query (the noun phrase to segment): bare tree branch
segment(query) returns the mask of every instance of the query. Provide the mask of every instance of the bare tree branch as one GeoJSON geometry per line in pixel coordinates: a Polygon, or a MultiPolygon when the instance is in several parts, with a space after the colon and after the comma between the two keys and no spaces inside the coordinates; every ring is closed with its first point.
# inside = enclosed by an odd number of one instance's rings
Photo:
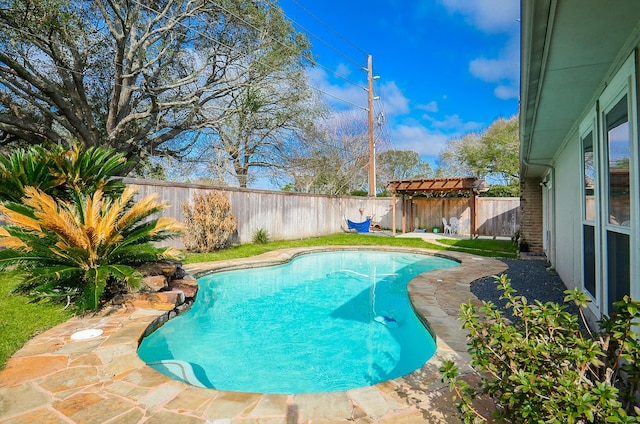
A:
{"type": "MultiPolygon", "coordinates": [[[[288,75],[280,71],[299,69],[310,45],[284,18],[275,0],[263,0],[249,3],[239,0],[61,0],[54,2],[42,0],[15,0],[10,8],[0,8],[0,146],[20,140],[27,144],[80,142],[86,146],[113,147],[125,153],[129,160],[136,161],[153,154],[179,154],[189,148],[200,130],[214,128],[216,122],[230,119],[240,109],[228,103],[234,93],[246,91],[251,85],[267,81],[270,74],[288,75]]],[[[271,140],[278,137],[265,122],[257,127],[271,140]]],[[[297,126],[289,118],[271,123],[282,128],[297,126]]],[[[269,159],[260,159],[260,165],[270,163],[269,159]]]]}

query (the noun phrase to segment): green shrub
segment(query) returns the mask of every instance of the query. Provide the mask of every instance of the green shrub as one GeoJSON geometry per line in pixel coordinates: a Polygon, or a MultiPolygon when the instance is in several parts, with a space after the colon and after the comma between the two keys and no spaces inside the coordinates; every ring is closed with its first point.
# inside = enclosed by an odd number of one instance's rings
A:
{"type": "MultiPolygon", "coordinates": [[[[566,311],[565,307],[551,302],[530,304],[525,297],[517,295],[505,274],[497,278],[499,288],[513,316],[512,320],[506,319],[504,311],[487,301],[478,310],[473,303],[462,304],[460,317],[464,329],[469,330],[468,351],[472,357],[471,364],[482,376],[478,385],[472,386],[459,377],[459,368],[451,361],[446,361],[440,369],[443,379],[457,395],[460,418],[466,423],[487,422],[474,408],[474,399],[483,396],[490,396],[496,404],[495,418],[503,422],[526,423],[582,423],[637,422],[638,409],[634,404],[640,379],[638,334],[633,331],[640,316],[640,303],[627,297],[615,303],[616,313],[602,319],[600,332],[591,334],[580,311],[584,327],[579,325],[577,316],[566,311]]],[[[565,301],[574,303],[581,308],[588,304],[588,297],[578,290],[566,290],[565,301]]]]}
{"type": "Polygon", "coordinates": [[[0,228],[0,255],[0,270],[14,266],[25,275],[21,290],[35,295],[62,298],[69,296],[76,299],[80,309],[97,309],[107,288],[110,294],[116,294],[127,286],[137,286],[143,278],[132,265],[163,259],[177,259],[180,253],[172,248],[157,248],[150,244],[179,234],[181,226],[172,218],[147,219],[164,208],[165,204],[156,200],[158,196],[150,195],[133,203],[133,197],[138,189],[128,186],[118,198],[105,198],[100,188],[91,197],[79,193],[77,202],[66,202],[56,199],[33,187],[26,187],[22,203],[6,202],[0,206],[0,216],[7,226],[0,228]]]}
{"type": "Polygon", "coordinates": [[[182,203],[183,213],[183,219],[186,229],[183,238],[185,248],[190,251],[199,253],[210,252],[226,247],[230,244],[230,238],[236,229],[236,219],[231,213],[231,205],[229,201],[222,193],[215,191],[204,195],[196,194],[193,199],[193,205],[186,201],[182,203]]]}
{"type": "Polygon", "coordinates": [[[265,229],[260,229],[256,230],[253,236],[253,243],[256,244],[267,244],[269,241],[269,234],[267,230],[265,229]]]}
{"type": "Polygon", "coordinates": [[[34,146],[25,149],[19,149],[6,156],[0,155],[0,201],[8,201],[19,202],[24,195],[25,187],[34,187],[57,199],[70,200],[79,194],[92,195],[98,188],[107,196],[118,196],[125,188],[120,178],[113,178],[123,171],[128,164],[123,154],[116,152],[112,149],[94,148],[83,150],[77,145],[70,149],[60,145],[34,146]]]}

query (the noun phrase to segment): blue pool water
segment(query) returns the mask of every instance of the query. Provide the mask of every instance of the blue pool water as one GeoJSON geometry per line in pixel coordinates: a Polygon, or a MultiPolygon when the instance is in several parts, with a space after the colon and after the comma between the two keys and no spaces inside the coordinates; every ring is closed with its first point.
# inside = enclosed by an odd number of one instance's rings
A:
{"type": "Polygon", "coordinates": [[[283,265],[217,273],[199,279],[199,290],[195,304],[188,312],[171,320],[143,340],[138,353],[146,363],[160,372],[193,385],[231,391],[290,394],[342,391],[370,385],[407,374],[422,366],[435,353],[435,342],[413,312],[408,299],[407,284],[416,275],[433,269],[457,266],[457,262],[437,257],[406,253],[365,251],[342,251],[302,255],[283,265]]]}

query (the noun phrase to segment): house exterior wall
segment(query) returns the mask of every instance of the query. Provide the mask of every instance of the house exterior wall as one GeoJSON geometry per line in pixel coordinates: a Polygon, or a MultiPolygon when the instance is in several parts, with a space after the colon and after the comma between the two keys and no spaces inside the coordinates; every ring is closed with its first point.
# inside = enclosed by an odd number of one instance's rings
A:
{"type": "Polygon", "coordinates": [[[555,222],[549,224],[555,228],[555,254],[551,259],[552,265],[568,288],[581,287],[581,257],[582,253],[581,226],[581,167],[575,165],[581,162],[579,137],[575,134],[568,138],[564,148],[556,158],[555,163],[554,177],[552,183],[556,201],[550,212],[551,218],[555,222]]]}
{"type": "Polygon", "coordinates": [[[521,192],[520,201],[520,244],[527,243],[529,252],[540,254],[544,253],[543,244],[543,214],[542,189],[539,178],[522,178],[520,181],[520,188],[521,192]]]}
{"type": "Polygon", "coordinates": [[[589,309],[596,319],[615,311],[615,302],[627,295],[640,300],[640,119],[638,114],[640,93],[640,1],[627,0],[611,3],[594,0],[558,2],[543,0],[523,0],[521,6],[521,65],[520,128],[523,193],[521,234],[534,237],[536,232],[525,227],[538,225],[530,213],[535,209],[535,179],[546,184],[542,191],[543,247],[547,256],[567,286],[581,288],[592,300],[589,309]]]}
{"type": "MultiPolygon", "coordinates": [[[[602,314],[613,313],[612,303],[626,293],[636,299],[640,298],[640,275],[637,271],[640,258],[640,244],[638,239],[640,226],[639,212],[640,192],[637,177],[640,172],[639,160],[640,150],[638,143],[638,96],[637,92],[638,64],[632,50],[627,53],[632,57],[606,81],[607,90],[592,94],[599,104],[585,104],[585,111],[576,124],[592,123],[595,115],[598,122],[594,124],[595,176],[596,196],[587,201],[595,202],[596,216],[590,218],[594,225],[596,237],[595,249],[596,283],[591,311],[596,320],[602,314]],[[608,138],[605,120],[605,115],[619,100],[624,93],[628,99],[626,104],[629,126],[629,163],[626,170],[630,190],[626,197],[618,197],[610,195],[611,185],[616,185],[616,170],[610,170],[608,138]],[[610,219],[612,208],[630,210],[630,220],[624,225],[610,219]],[[616,246],[608,237],[618,237],[616,246]]],[[[552,162],[553,203],[547,198],[541,209],[549,208],[551,215],[542,232],[551,231],[555,253],[549,258],[553,266],[568,288],[576,287],[585,290],[584,257],[585,242],[583,232],[584,226],[585,178],[582,167],[584,157],[580,131],[574,130],[563,139],[562,147],[556,152],[552,162]]],[[[522,225],[536,225],[532,218],[527,219],[524,210],[527,206],[523,198],[522,225]]],[[[532,183],[526,190],[535,191],[532,183]]]]}

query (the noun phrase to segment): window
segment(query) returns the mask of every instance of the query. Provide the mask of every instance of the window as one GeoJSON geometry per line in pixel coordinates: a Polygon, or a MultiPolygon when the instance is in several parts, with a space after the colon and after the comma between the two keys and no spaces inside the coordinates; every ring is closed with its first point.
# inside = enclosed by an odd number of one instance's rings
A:
{"type": "Polygon", "coordinates": [[[583,161],[583,226],[583,282],[584,288],[591,296],[594,300],[598,300],[596,281],[596,263],[595,230],[596,208],[595,198],[596,172],[594,159],[593,140],[593,131],[591,128],[587,134],[582,137],[583,161]]]}
{"type": "Polygon", "coordinates": [[[593,145],[593,133],[591,130],[583,139],[583,164],[584,186],[583,200],[584,204],[584,220],[592,222],[595,220],[595,177],[596,177],[594,160],[593,145]]]}
{"type": "Polygon", "coordinates": [[[582,287],[591,297],[593,301],[589,308],[597,315],[613,313],[613,303],[628,295],[640,299],[640,273],[638,269],[640,261],[638,214],[640,203],[637,125],[636,68],[636,55],[634,51],[628,58],[608,84],[580,125],[578,131],[579,148],[577,159],[581,161],[581,177],[579,181],[581,193],[581,221],[582,287]]]}
{"type": "Polygon", "coordinates": [[[630,130],[627,109],[627,97],[626,95],[606,114],[607,146],[608,160],[607,164],[608,170],[608,194],[609,224],[624,226],[630,226],[630,182],[629,178],[630,166],[630,130]]]}
{"type": "Polygon", "coordinates": [[[611,102],[609,107],[604,109],[603,123],[604,127],[603,141],[605,176],[607,180],[605,196],[607,212],[606,221],[606,262],[608,313],[613,311],[613,303],[621,299],[625,295],[630,293],[630,240],[629,233],[631,208],[630,173],[630,167],[631,137],[628,108],[628,94],[625,94],[615,102],[611,102]]]}

